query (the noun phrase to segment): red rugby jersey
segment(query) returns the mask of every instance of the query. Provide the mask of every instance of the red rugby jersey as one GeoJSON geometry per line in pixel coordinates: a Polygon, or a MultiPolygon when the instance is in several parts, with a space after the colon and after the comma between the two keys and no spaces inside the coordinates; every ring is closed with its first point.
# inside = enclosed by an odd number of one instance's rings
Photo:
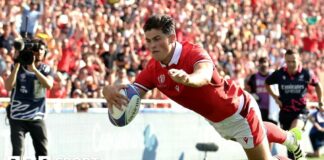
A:
{"type": "MultiPolygon", "coordinates": [[[[184,107],[185,107],[198,113],[204,117],[214,122],[218,122],[230,116],[236,112],[239,104],[239,96],[244,93],[242,89],[233,83],[227,81],[220,77],[216,69],[214,70],[212,84],[197,88],[187,86],[174,82],[168,74],[168,70],[173,68],[178,69],[182,69],[190,74],[194,71],[194,65],[199,62],[208,61],[212,62],[211,58],[205,50],[201,46],[186,42],[178,43],[177,41],[175,51],[169,65],[165,66],[155,59],[151,59],[144,70],[138,75],[134,83],[138,87],[146,91],[148,91],[156,87],[168,97],[184,107]]],[[[245,103],[249,102],[245,99],[245,103]]]]}

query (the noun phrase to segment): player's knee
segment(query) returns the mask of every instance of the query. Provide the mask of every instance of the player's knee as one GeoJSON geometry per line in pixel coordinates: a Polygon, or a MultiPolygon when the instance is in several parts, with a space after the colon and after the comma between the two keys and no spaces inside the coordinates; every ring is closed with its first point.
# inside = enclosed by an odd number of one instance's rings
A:
{"type": "Polygon", "coordinates": [[[296,127],[301,129],[302,127],[303,129],[304,121],[301,119],[298,118],[294,120],[291,124],[290,129],[295,128],[296,128],[296,127]]]}
{"type": "Polygon", "coordinates": [[[244,149],[246,153],[249,160],[269,160],[273,159],[270,152],[269,147],[269,145],[266,138],[264,138],[261,143],[254,147],[255,148],[248,149],[244,149]]]}

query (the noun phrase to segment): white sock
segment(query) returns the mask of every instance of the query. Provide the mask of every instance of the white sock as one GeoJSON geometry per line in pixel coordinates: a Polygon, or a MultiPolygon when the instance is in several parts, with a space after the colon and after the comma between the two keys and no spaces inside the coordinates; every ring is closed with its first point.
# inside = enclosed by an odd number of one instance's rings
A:
{"type": "Polygon", "coordinates": [[[286,134],[287,132],[287,137],[283,144],[286,146],[289,145],[293,145],[295,143],[295,139],[294,135],[290,132],[287,131],[286,134]]]}

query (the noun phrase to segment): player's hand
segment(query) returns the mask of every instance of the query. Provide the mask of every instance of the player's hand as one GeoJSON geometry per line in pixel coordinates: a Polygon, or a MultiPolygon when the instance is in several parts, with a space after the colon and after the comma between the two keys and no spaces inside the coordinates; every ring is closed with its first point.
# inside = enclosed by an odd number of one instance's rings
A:
{"type": "Polygon", "coordinates": [[[104,87],[102,92],[105,99],[106,99],[108,108],[111,112],[113,112],[112,107],[113,105],[117,107],[120,110],[122,110],[122,106],[125,105],[127,105],[128,101],[127,97],[126,97],[119,93],[119,90],[128,86],[124,85],[117,85],[115,86],[109,85],[104,87]]]}
{"type": "Polygon", "coordinates": [[[279,98],[279,96],[275,96],[277,97],[274,97],[275,101],[278,105],[280,109],[281,109],[283,105],[282,104],[282,103],[279,98]]]}
{"type": "Polygon", "coordinates": [[[185,85],[188,84],[189,80],[189,76],[190,77],[188,73],[187,74],[184,70],[174,69],[170,69],[168,72],[169,75],[175,82],[180,83],[185,85]]]}

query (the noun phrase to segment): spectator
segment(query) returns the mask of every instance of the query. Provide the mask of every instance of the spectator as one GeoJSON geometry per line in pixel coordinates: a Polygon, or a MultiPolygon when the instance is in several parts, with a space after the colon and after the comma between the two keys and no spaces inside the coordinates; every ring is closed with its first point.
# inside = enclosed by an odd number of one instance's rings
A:
{"type": "Polygon", "coordinates": [[[117,78],[114,83],[115,85],[126,84],[130,84],[130,82],[127,76],[127,74],[126,70],[122,68],[123,69],[118,69],[117,72],[117,78]]]}
{"type": "Polygon", "coordinates": [[[130,83],[133,83],[135,81],[136,73],[132,71],[127,71],[127,77],[130,83]]]}
{"type": "Polygon", "coordinates": [[[323,110],[319,110],[309,116],[308,119],[312,122],[313,126],[309,134],[309,138],[310,138],[313,149],[314,152],[310,153],[309,153],[305,156],[310,157],[320,157],[320,149],[324,144],[324,110],[322,109],[323,110]]]}
{"type": "Polygon", "coordinates": [[[0,75],[5,71],[7,70],[6,58],[8,58],[8,52],[6,48],[1,48],[0,46],[0,75]]]}
{"type": "MultiPolygon", "coordinates": [[[[88,103],[78,103],[76,106],[77,112],[87,112],[90,107],[90,104],[88,103]]],[[[82,93],[82,91],[78,89],[76,89],[72,94],[72,98],[78,99],[79,98],[86,98],[86,94],[82,93]]]]}
{"type": "MultiPolygon", "coordinates": [[[[5,89],[5,85],[4,80],[7,79],[10,74],[10,71],[6,71],[2,73],[0,77],[0,97],[7,97],[9,96],[9,92],[5,89]]],[[[7,102],[0,102],[0,108],[4,108],[7,107],[9,103],[7,102]]]]}
{"type": "Polygon", "coordinates": [[[1,74],[0,79],[0,97],[7,97],[9,96],[9,92],[5,89],[5,83],[4,83],[6,79],[7,79],[10,74],[10,71],[7,70],[1,74]]]}
{"type": "Polygon", "coordinates": [[[0,48],[5,48],[9,53],[12,50],[14,42],[15,37],[16,38],[12,33],[12,29],[11,25],[7,24],[4,24],[3,27],[3,32],[1,33],[0,40],[0,48]]]}
{"type": "Polygon", "coordinates": [[[107,51],[101,54],[101,57],[105,65],[107,73],[108,72],[112,72],[112,70],[116,67],[115,64],[117,48],[117,44],[112,42],[112,43],[109,44],[109,51],[107,51]]]}
{"type": "MultiPolygon", "coordinates": [[[[46,46],[44,42],[39,40],[34,40],[31,42],[41,44],[28,52],[32,52],[33,59],[31,64],[24,64],[17,60],[16,60],[7,79],[5,79],[5,86],[7,90],[16,93],[11,95],[10,105],[6,108],[11,130],[12,155],[15,156],[23,157],[24,153],[24,148],[25,134],[29,132],[33,141],[36,159],[38,159],[42,156],[48,156],[47,143],[48,141],[46,127],[44,119],[46,111],[46,89],[51,89],[53,85],[53,79],[50,67],[42,62],[46,54],[46,46]]],[[[17,52],[16,57],[22,52],[17,52]]]]}
{"type": "Polygon", "coordinates": [[[56,72],[58,73],[54,76],[54,80],[53,87],[49,92],[48,97],[51,98],[66,98],[67,96],[67,90],[68,92],[66,84],[67,83],[63,76],[60,72],[56,72]]]}
{"type": "MultiPolygon", "coordinates": [[[[27,12],[30,16],[28,28],[29,35],[40,36],[47,40],[49,51],[45,63],[51,66],[55,72],[60,72],[69,79],[66,86],[72,86],[72,82],[86,63],[85,59],[89,53],[94,56],[99,55],[105,66],[105,71],[97,70],[95,83],[99,84],[104,79],[108,77],[109,83],[113,83],[116,76],[117,65],[137,74],[144,68],[151,56],[143,43],[144,39],[141,23],[146,20],[148,15],[159,13],[169,14],[179,21],[176,27],[177,38],[180,42],[187,40],[203,45],[209,52],[221,75],[228,76],[240,82],[242,78],[255,72],[257,61],[261,56],[268,56],[274,69],[282,66],[284,59],[281,49],[294,46],[308,52],[309,49],[315,57],[310,57],[309,63],[303,63],[308,67],[314,67],[315,62],[321,64],[321,58],[324,54],[323,36],[324,14],[324,1],[300,1],[296,2],[268,0],[261,4],[256,1],[212,1],[193,2],[189,0],[179,2],[173,1],[163,1],[145,0],[128,3],[130,1],[121,1],[113,5],[103,1],[83,1],[79,0],[67,1],[50,0],[46,1],[30,0],[24,0],[22,4],[17,1],[0,1],[0,30],[4,24],[10,24],[13,31],[12,35],[16,35],[15,32],[24,32],[25,26],[25,17],[27,12]],[[227,59],[227,52],[232,52],[232,58],[227,59]],[[119,52],[118,58],[120,62],[116,59],[119,52]],[[42,11],[45,6],[46,10],[42,11]]],[[[14,50],[7,50],[12,59],[14,50]]],[[[68,95],[72,95],[73,91],[68,89],[68,95]]],[[[85,81],[81,81],[81,85],[85,86],[85,81]]],[[[324,72],[320,70],[318,74],[324,72]]]]}
{"type": "Polygon", "coordinates": [[[20,32],[23,37],[27,34],[27,36],[31,38],[34,37],[37,28],[39,23],[39,18],[40,20],[43,10],[43,1],[41,1],[38,3],[37,4],[36,0],[31,0],[30,4],[28,5],[25,3],[21,3],[22,9],[23,7],[22,18],[22,22],[20,28],[20,32]],[[28,21],[28,25],[27,23],[28,21]]]}

